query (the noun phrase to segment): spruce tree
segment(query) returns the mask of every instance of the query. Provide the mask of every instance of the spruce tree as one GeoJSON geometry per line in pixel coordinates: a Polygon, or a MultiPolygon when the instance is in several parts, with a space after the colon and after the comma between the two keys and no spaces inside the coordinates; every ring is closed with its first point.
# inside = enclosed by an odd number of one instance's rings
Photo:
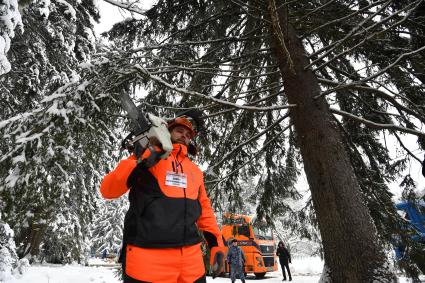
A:
{"type": "Polygon", "coordinates": [[[92,248],[96,254],[101,254],[105,251],[112,254],[118,254],[121,250],[122,245],[123,229],[124,217],[128,207],[128,202],[127,198],[120,198],[120,199],[111,201],[99,200],[100,204],[98,206],[98,212],[93,220],[91,227],[92,232],[91,235],[91,242],[92,248]]]}
{"type": "Polygon", "coordinates": [[[15,238],[19,257],[38,255],[41,246],[44,250],[44,259],[61,262],[81,261],[87,249],[88,228],[95,210],[96,191],[101,175],[98,170],[103,171],[103,161],[110,160],[108,143],[116,137],[103,123],[102,117],[97,119],[102,98],[84,96],[85,82],[79,80],[85,69],[89,67],[88,62],[95,50],[95,41],[92,23],[99,18],[97,10],[92,1],[71,1],[48,2],[43,1],[25,2],[26,6],[20,6],[24,31],[14,37],[8,57],[11,64],[11,72],[0,76],[0,106],[3,110],[0,115],[1,146],[0,195],[2,202],[0,206],[5,220],[10,224],[15,233],[15,238]],[[70,88],[76,91],[70,93],[70,88]]]}
{"type": "Polygon", "coordinates": [[[392,233],[398,231],[401,221],[394,208],[387,184],[402,178],[408,162],[419,159],[405,143],[406,135],[418,136],[418,147],[423,148],[423,136],[420,127],[424,121],[424,91],[420,81],[424,59],[424,47],[418,43],[423,33],[423,1],[255,1],[170,1],[162,0],[146,12],[142,20],[128,20],[116,25],[108,35],[124,48],[121,58],[126,62],[119,73],[127,81],[147,87],[149,92],[142,102],[146,109],[160,113],[169,113],[169,108],[194,107],[204,110],[208,133],[199,137],[202,152],[199,161],[208,163],[207,176],[210,194],[214,200],[241,192],[237,180],[243,177],[240,168],[246,168],[253,176],[259,176],[258,191],[261,202],[257,212],[270,222],[283,212],[280,196],[290,193],[297,176],[294,164],[301,161],[310,187],[315,215],[322,239],[324,256],[332,282],[390,282],[394,276],[388,268],[384,250],[390,242],[392,233]],[[405,157],[392,162],[387,140],[391,138],[405,157]],[[295,153],[290,156],[285,145],[293,143],[295,153]]]}
{"type": "MultiPolygon", "coordinates": [[[[230,198],[234,211],[243,209],[243,180],[253,176],[258,180],[251,195],[257,206],[257,215],[273,225],[275,220],[292,212],[285,199],[301,197],[294,187],[301,168],[305,171],[310,189],[312,207],[294,213],[303,221],[311,220],[319,229],[330,282],[390,282],[394,275],[388,270],[384,249],[391,242],[391,234],[400,231],[401,220],[394,208],[387,184],[403,177],[412,186],[411,177],[403,173],[411,160],[419,160],[405,143],[406,135],[418,136],[418,148],[424,149],[423,134],[419,129],[424,121],[422,77],[424,50],[421,40],[423,36],[423,1],[318,1],[240,0],[178,1],[161,0],[140,19],[130,19],[118,24],[106,35],[116,43],[93,58],[92,63],[76,66],[90,52],[90,40],[81,40],[82,45],[63,45],[69,38],[58,32],[46,38],[68,50],[67,46],[80,46],[72,49],[77,60],[68,62],[73,68],[58,72],[63,66],[54,53],[43,52],[44,44],[23,44],[15,47],[35,46],[33,54],[52,55],[53,60],[41,60],[30,76],[1,77],[2,87],[12,93],[29,93],[25,96],[10,95],[1,100],[6,111],[0,126],[3,135],[1,177],[4,188],[0,191],[7,220],[17,232],[21,256],[36,246],[40,229],[52,229],[60,235],[76,235],[77,253],[68,258],[78,259],[84,249],[84,230],[91,217],[78,206],[93,195],[84,191],[86,179],[91,184],[98,184],[117,139],[116,131],[122,127],[121,110],[118,104],[120,92],[128,87],[135,93],[143,86],[149,93],[139,102],[144,109],[162,116],[172,116],[174,112],[189,108],[202,109],[206,123],[197,140],[201,152],[197,159],[198,163],[207,163],[206,178],[209,193],[216,207],[230,198]],[[394,140],[404,157],[391,162],[388,139],[394,140]],[[61,230],[63,223],[84,219],[83,226],[61,230]],[[42,83],[36,81],[48,77],[50,69],[54,76],[42,83]],[[44,219],[53,220],[54,225],[46,226],[44,219]],[[13,204],[16,199],[23,200],[18,206],[13,204]],[[24,240],[20,235],[33,235],[24,240]],[[28,202],[38,198],[37,204],[28,202]]],[[[64,18],[51,18],[60,22],[75,15],[62,3],[55,8],[37,7],[31,11],[34,19],[50,18],[48,11],[63,12],[64,18]]],[[[61,261],[66,261],[62,251],[63,246],[58,246],[55,255],[61,261]]],[[[12,65],[31,70],[27,64],[17,64],[11,59],[12,65]]],[[[303,229],[304,235],[314,236],[315,230],[303,229]]],[[[83,19],[79,25],[90,26],[83,19]]]]}

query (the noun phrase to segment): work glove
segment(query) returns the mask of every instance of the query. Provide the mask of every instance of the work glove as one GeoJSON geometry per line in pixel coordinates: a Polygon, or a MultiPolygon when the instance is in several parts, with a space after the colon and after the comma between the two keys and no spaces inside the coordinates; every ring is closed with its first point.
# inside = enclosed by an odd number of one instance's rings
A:
{"type": "Polygon", "coordinates": [[[214,247],[212,250],[212,254],[214,254],[214,257],[213,262],[211,267],[212,271],[212,278],[214,279],[224,272],[224,254],[223,252],[219,250],[214,253],[214,247]]]}

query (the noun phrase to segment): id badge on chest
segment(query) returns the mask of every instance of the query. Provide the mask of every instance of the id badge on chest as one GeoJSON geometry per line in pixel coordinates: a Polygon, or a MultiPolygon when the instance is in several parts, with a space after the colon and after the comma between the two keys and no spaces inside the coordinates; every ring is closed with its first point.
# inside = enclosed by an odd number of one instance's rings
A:
{"type": "Polygon", "coordinates": [[[187,188],[187,175],[183,173],[177,173],[169,171],[167,171],[165,183],[165,185],[178,187],[183,188],[187,188]]]}

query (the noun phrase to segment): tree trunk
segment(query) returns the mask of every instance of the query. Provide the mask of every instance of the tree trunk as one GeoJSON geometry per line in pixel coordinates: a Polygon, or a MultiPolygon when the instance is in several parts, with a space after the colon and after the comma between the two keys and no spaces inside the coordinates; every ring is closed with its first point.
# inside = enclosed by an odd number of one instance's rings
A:
{"type": "Polygon", "coordinates": [[[277,58],[284,85],[285,93],[290,104],[297,104],[295,108],[291,109],[291,117],[297,136],[297,140],[303,159],[305,171],[309,184],[321,234],[326,265],[328,266],[331,282],[339,283],[346,282],[390,282],[394,280],[394,275],[388,270],[386,257],[378,241],[376,228],[361,195],[360,187],[346,151],[337,124],[329,110],[325,98],[313,98],[320,93],[318,81],[314,73],[310,69],[304,70],[309,61],[301,41],[297,36],[294,29],[287,22],[286,12],[281,9],[276,13],[274,1],[269,0],[269,10],[272,21],[271,27],[274,38],[274,53],[277,58]]]}
{"type": "Polygon", "coordinates": [[[37,256],[39,253],[39,248],[45,232],[47,228],[47,224],[43,223],[43,224],[34,223],[25,231],[27,232],[24,236],[24,238],[22,242],[21,240],[22,246],[18,252],[19,258],[23,258],[29,254],[32,256],[37,256]]]}

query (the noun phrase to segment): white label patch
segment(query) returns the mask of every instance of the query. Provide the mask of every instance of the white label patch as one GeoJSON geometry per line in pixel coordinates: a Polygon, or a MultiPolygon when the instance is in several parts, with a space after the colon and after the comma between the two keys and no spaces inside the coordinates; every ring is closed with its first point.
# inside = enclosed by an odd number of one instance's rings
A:
{"type": "Polygon", "coordinates": [[[183,173],[178,173],[167,171],[165,183],[165,185],[172,186],[174,186],[182,188],[186,188],[187,186],[187,175],[183,173]]]}

